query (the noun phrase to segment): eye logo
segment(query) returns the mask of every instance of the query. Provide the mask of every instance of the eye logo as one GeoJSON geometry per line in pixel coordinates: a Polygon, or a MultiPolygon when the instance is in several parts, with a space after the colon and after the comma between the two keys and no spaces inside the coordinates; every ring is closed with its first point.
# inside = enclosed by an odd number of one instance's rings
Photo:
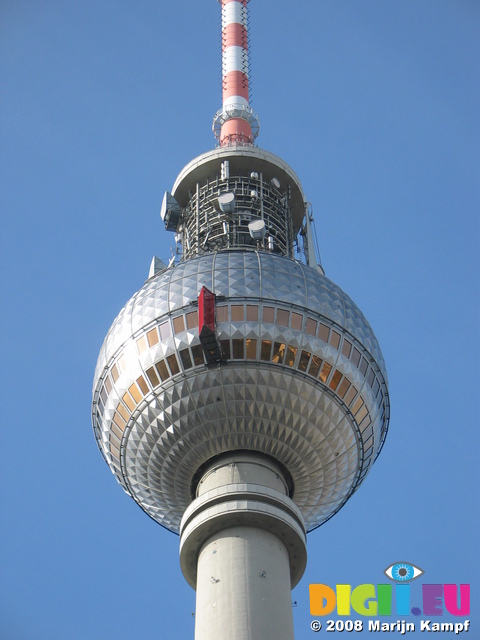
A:
{"type": "Polygon", "coordinates": [[[419,577],[424,574],[423,570],[416,566],[406,562],[397,562],[386,568],[384,572],[388,578],[398,583],[402,583],[409,582],[419,577]]]}

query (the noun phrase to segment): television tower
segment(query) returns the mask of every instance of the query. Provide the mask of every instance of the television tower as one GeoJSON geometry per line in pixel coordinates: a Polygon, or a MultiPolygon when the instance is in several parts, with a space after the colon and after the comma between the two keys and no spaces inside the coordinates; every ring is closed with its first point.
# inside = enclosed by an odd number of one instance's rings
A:
{"type": "Polygon", "coordinates": [[[154,257],[147,282],[125,305],[110,329],[100,351],[93,384],[93,429],[100,451],[123,489],[159,524],[180,535],[180,566],[187,581],[196,591],[195,640],[293,640],[291,589],[301,580],[306,564],[306,533],[323,524],[339,510],[363,482],[384,443],[389,421],[389,401],[385,363],[372,329],[354,302],[326,276],[315,255],[312,228],[313,217],[296,173],[281,159],[254,145],[260,124],[249,103],[248,0],[221,0],[223,103],[212,124],[218,146],[189,162],[163,200],[161,214],[166,230],[174,233],[178,259],[167,266],[154,257]]]}

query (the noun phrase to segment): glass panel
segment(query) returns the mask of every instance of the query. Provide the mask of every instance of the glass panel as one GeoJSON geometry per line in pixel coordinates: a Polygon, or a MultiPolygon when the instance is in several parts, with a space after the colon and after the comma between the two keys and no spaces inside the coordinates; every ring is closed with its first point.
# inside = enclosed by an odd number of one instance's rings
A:
{"type": "Polygon", "coordinates": [[[358,351],[356,347],[353,348],[353,353],[351,359],[354,365],[358,367],[361,355],[359,351],[358,351]]]}
{"type": "Polygon", "coordinates": [[[112,368],[111,373],[114,383],[115,382],[117,381],[119,377],[119,373],[116,365],[115,364],[112,368]]]}
{"type": "Polygon", "coordinates": [[[323,360],[319,357],[315,355],[312,358],[308,372],[308,374],[316,378],[318,375],[323,360]]]}
{"type": "Polygon", "coordinates": [[[286,361],[286,365],[292,367],[294,366],[294,364],[298,348],[289,345],[287,348],[286,361]]]}
{"type": "Polygon", "coordinates": [[[159,326],[159,331],[161,339],[164,340],[170,337],[171,337],[171,329],[170,324],[168,321],[163,323],[159,326]]]}
{"type": "Polygon", "coordinates": [[[188,369],[192,367],[192,362],[189,350],[188,349],[184,349],[180,351],[180,356],[184,370],[188,369]]]}
{"type": "Polygon", "coordinates": [[[130,415],[123,405],[120,402],[117,406],[117,410],[120,415],[124,418],[125,422],[128,422],[129,418],[130,420],[130,415]]]}
{"type": "Polygon", "coordinates": [[[375,374],[373,369],[370,369],[368,376],[368,379],[367,379],[370,386],[371,388],[372,386],[375,378],[375,374]]]}
{"type": "Polygon", "coordinates": [[[353,344],[346,339],[345,338],[342,347],[342,354],[347,358],[351,357],[350,356],[352,345],[353,344]]]}
{"type": "Polygon", "coordinates": [[[126,363],[125,356],[123,355],[118,359],[117,363],[117,367],[119,372],[122,373],[125,371],[126,367],[126,363]]]}
{"type": "Polygon", "coordinates": [[[228,340],[221,340],[220,342],[221,348],[223,355],[227,360],[231,358],[230,344],[230,340],[226,339],[228,340]]]}
{"type": "Polygon", "coordinates": [[[319,377],[321,381],[325,383],[332,369],[332,365],[328,364],[330,363],[325,362],[320,373],[319,377]]]}
{"type": "Polygon", "coordinates": [[[175,334],[178,334],[184,331],[185,331],[185,325],[183,316],[180,316],[173,319],[174,331],[175,334]]]}
{"type": "Polygon", "coordinates": [[[378,379],[376,379],[374,384],[373,391],[374,396],[377,397],[380,386],[378,379]]]}
{"type": "Polygon", "coordinates": [[[123,396],[122,399],[123,401],[128,407],[132,413],[135,408],[135,403],[133,399],[127,391],[123,396]]]}
{"type": "Polygon", "coordinates": [[[104,382],[107,391],[109,395],[112,389],[112,384],[108,375],[107,375],[104,382]]]}
{"type": "Polygon", "coordinates": [[[310,318],[307,318],[305,332],[310,335],[315,336],[316,334],[317,323],[314,319],[310,318]]]}
{"type": "Polygon", "coordinates": [[[367,361],[363,356],[362,359],[360,366],[360,370],[363,375],[365,375],[366,372],[368,367],[368,363],[367,361]]]}
{"type": "Polygon", "coordinates": [[[164,360],[159,361],[155,364],[157,371],[160,376],[161,380],[163,381],[169,378],[170,374],[167,368],[166,364],[164,360]]]}
{"type": "Polygon", "coordinates": [[[137,405],[142,399],[142,396],[136,384],[134,382],[129,388],[128,390],[134,399],[137,405]]]}
{"type": "Polygon", "coordinates": [[[272,345],[272,341],[266,340],[262,340],[261,346],[261,350],[260,359],[264,361],[270,361],[270,357],[272,345]]]}
{"type": "Polygon", "coordinates": [[[357,395],[358,391],[354,386],[351,386],[344,399],[344,400],[348,407],[352,401],[356,395],[357,395]]]}
{"type": "Polygon", "coordinates": [[[110,443],[110,453],[117,458],[118,461],[120,457],[120,453],[119,450],[115,447],[114,447],[112,443],[110,443]]]}
{"type": "Polygon", "coordinates": [[[147,375],[153,387],[156,387],[160,382],[154,367],[150,367],[146,372],[147,375]]]}
{"type": "Polygon", "coordinates": [[[117,438],[119,437],[113,432],[113,428],[112,430],[109,434],[109,439],[110,443],[118,449],[120,448],[120,444],[121,438],[117,438]]]}
{"type": "Polygon", "coordinates": [[[216,320],[218,323],[223,322],[228,322],[228,306],[221,306],[216,308],[216,320]]]}
{"type": "Polygon", "coordinates": [[[373,451],[373,444],[371,445],[369,449],[365,451],[364,455],[364,459],[366,462],[368,458],[372,455],[373,451]]]}
{"type": "Polygon", "coordinates": [[[195,366],[198,366],[204,364],[204,360],[203,351],[201,345],[195,345],[191,347],[191,349],[195,366]]]}
{"type": "Polygon", "coordinates": [[[244,357],[244,344],[243,340],[239,339],[233,339],[232,341],[233,359],[243,359],[244,357]]]}
{"type": "Polygon", "coordinates": [[[243,321],[244,319],[244,309],[243,305],[232,305],[231,310],[231,317],[232,321],[243,321]]]}
{"type": "Polygon", "coordinates": [[[330,339],[330,343],[334,348],[338,350],[340,342],[341,336],[340,334],[332,329],[330,339]]]}
{"type": "Polygon", "coordinates": [[[283,343],[275,342],[274,345],[272,358],[272,362],[280,364],[282,365],[285,352],[285,347],[287,346],[283,343]]]}
{"type": "Polygon", "coordinates": [[[318,332],[318,337],[325,342],[328,342],[329,328],[329,327],[321,323],[319,323],[318,332]]]}
{"type": "Polygon", "coordinates": [[[113,419],[114,422],[121,431],[122,433],[125,428],[126,424],[126,423],[118,412],[115,412],[113,419]]]}
{"type": "Polygon", "coordinates": [[[112,423],[111,425],[111,429],[112,431],[118,439],[120,441],[121,441],[123,433],[122,430],[120,430],[116,424],[112,423]]]}
{"type": "Polygon", "coordinates": [[[300,330],[302,329],[303,319],[303,315],[293,312],[292,313],[291,324],[291,328],[296,330],[300,330]]]}
{"type": "Polygon", "coordinates": [[[159,341],[157,330],[158,329],[154,328],[147,333],[147,337],[149,346],[151,347],[158,343],[159,341]]]}
{"type": "Polygon", "coordinates": [[[364,445],[365,451],[365,456],[366,458],[368,454],[369,455],[367,452],[373,445],[373,436],[366,441],[364,445]]]}
{"type": "Polygon", "coordinates": [[[366,405],[363,405],[363,406],[360,410],[356,415],[355,418],[359,425],[368,413],[368,411],[366,405]]]}
{"type": "Polygon", "coordinates": [[[349,380],[346,378],[344,378],[341,383],[338,389],[337,394],[343,399],[344,396],[351,384],[349,380]]]}
{"type": "Polygon", "coordinates": [[[180,368],[175,354],[174,354],[167,356],[167,361],[169,366],[173,376],[180,372],[180,368]]]}
{"type": "Polygon", "coordinates": [[[147,342],[145,336],[142,336],[142,337],[138,339],[136,343],[139,354],[140,354],[145,351],[148,347],[147,342]]]}
{"type": "Polygon", "coordinates": [[[143,376],[140,376],[136,381],[141,390],[144,396],[145,395],[149,392],[149,390],[148,386],[143,376]]]}
{"type": "Polygon", "coordinates": [[[252,360],[256,359],[256,350],[257,340],[255,339],[246,339],[246,355],[247,359],[251,359],[252,360]]]}
{"type": "Polygon", "coordinates": [[[352,411],[353,415],[357,415],[356,414],[362,406],[364,403],[363,399],[360,396],[356,401],[352,408],[352,411]]]}
{"type": "Polygon", "coordinates": [[[280,326],[288,327],[289,325],[289,318],[290,312],[287,310],[282,309],[278,309],[277,312],[277,317],[276,324],[280,326]]]}
{"type": "Polygon", "coordinates": [[[308,363],[310,359],[311,353],[304,350],[302,350],[299,363],[298,368],[301,371],[306,372],[308,365],[308,363]]]}
{"type": "Polygon", "coordinates": [[[186,319],[187,329],[192,329],[196,327],[198,327],[198,314],[197,310],[186,314],[186,319]]]}
{"type": "Polygon", "coordinates": [[[263,309],[263,322],[269,323],[273,323],[274,321],[274,308],[272,307],[268,307],[264,306],[263,309]]]}
{"type": "Polygon", "coordinates": [[[258,321],[258,306],[254,305],[247,305],[246,310],[246,317],[247,321],[258,321]]]}
{"type": "Polygon", "coordinates": [[[330,388],[335,391],[341,379],[343,374],[338,370],[336,370],[333,375],[329,385],[330,388]]]}
{"type": "Polygon", "coordinates": [[[102,387],[100,394],[101,399],[103,400],[103,404],[105,404],[106,401],[108,396],[107,397],[107,393],[105,387],[102,387]]]}

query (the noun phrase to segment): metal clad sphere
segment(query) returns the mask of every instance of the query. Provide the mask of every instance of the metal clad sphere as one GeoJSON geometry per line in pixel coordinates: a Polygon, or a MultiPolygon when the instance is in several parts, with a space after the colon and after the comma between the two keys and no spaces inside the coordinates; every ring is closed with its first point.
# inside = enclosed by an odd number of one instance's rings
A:
{"type": "Polygon", "coordinates": [[[192,479],[200,467],[217,454],[234,450],[254,450],[270,455],[283,464],[293,478],[293,497],[310,531],[334,515],[365,478],[383,443],[390,418],[385,363],[372,329],[356,305],[342,290],[318,271],[293,260],[261,251],[223,251],[185,261],[154,276],[131,298],[112,325],[100,352],[93,385],[93,425],[99,447],[119,482],[153,519],[177,533],[181,518],[192,497],[192,479]],[[204,285],[217,295],[217,336],[226,358],[214,367],[205,365],[196,322],[197,296],[204,285]]]}

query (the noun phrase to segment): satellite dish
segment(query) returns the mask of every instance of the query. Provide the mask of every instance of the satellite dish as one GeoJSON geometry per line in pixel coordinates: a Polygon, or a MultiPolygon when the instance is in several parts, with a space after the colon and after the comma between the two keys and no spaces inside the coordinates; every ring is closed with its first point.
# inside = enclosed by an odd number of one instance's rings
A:
{"type": "Polygon", "coordinates": [[[261,240],[265,237],[266,233],[266,228],[264,220],[253,220],[248,226],[250,235],[253,239],[257,240],[261,240]]]}
{"type": "Polygon", "coordinates": [[[235,198],[234,193],[230,192],[226,192],[218,195],[218,203],[220,208],[223,213],[232,213],[235,208],[235,198]]]}

